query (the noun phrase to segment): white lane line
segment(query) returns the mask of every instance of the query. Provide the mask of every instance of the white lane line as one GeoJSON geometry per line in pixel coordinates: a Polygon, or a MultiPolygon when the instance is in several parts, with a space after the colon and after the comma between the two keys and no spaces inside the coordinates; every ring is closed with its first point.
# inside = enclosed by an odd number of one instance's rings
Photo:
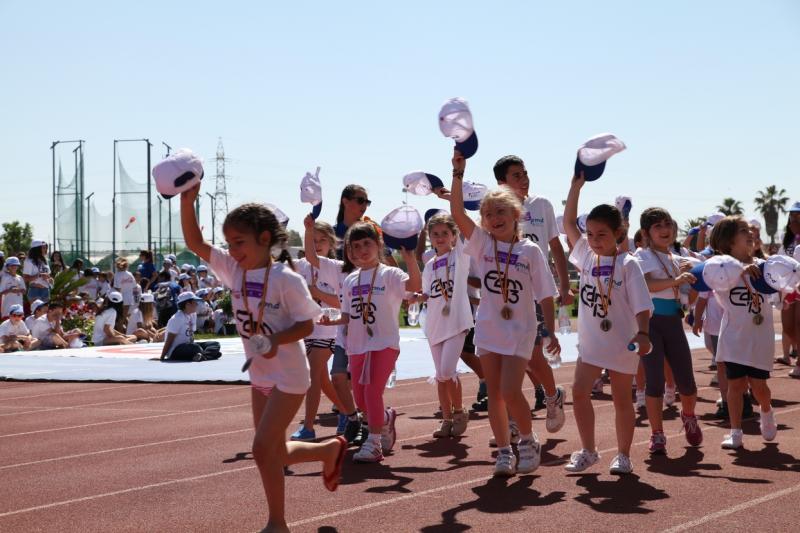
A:
{"type": "Polygon", "coordinates": [[[75,394],[79,393],[121,389],[133,387],[138,387],[150,385],[154,383],[137,383],[135,384],[122,385],[114,387],[91,388],[49,393],[33,395],[12,397],[4,398],[0,397],[0,401],[4,401],[22,399],[26,399],[68,394],[75,394]]]}
{"type": "Polygon", "coordinates": [[[186,411],[175,413],[171,413],[147,416],[130,418],[78,425],[45,429],[16,433],[0,435],[0,439],[14,437],[23,436],[76,429],[81,429],[119,423],[147,420],[181,415],[202,413],[241,407],[250,406],[250,402],[245,403],[197,410],[186,411]]]}
{"type": "Polygon", "coordinates": [[[69,455],[19,463],[0,466],[0,470],[5,470],[29,466],[38,465],[51,462],[76,459],[86,457],[131,450],[195,440],[235,434],[245,432],[253,432],[253,427],[223,432],[173,439],[128,446],[69,455]]]}
{"type": "Polygon", "coordinates": [[[38,511],[52,508],[114,496],[167,486],[180,483],[202,480],[228,474],[236,473],[257,468],[253,465],[184,478],[173,479],[161,482],[145,485],[104,493],[62,501],[0,513],[0,518],[38,511]]]}
{"type": "Polygon", "coordinates": [[[688,530],[694,528],[711,521],[736,513],[772,500],[780,498],[794,493],[800,491],[800,483],[799,484],[762,496],[716,512],[705,515],[695,520],[674,526],[668,529],[663,530],[662,533],[676,533],[688,530]]]}
{"type": "Polygon", "coordinates": [[[214,388],[197,391],[186,392],[173,394],[134,398],[128,399],[105,402],[101,402],[71,406],[48,408],[43,410],[25,411],[17,413],[8,413],[0,414],[0,417],[5,417],[29,414],[36,414],[48,412],[79,409],[89,407],[112,405],[123,403],[152,400],[157,399],[172,398],[182,396],[201,394],[212,392],[218,392],[232,390],[239,390],[243,388],[242,386],[233,386],[235,387],[214,388]]]}

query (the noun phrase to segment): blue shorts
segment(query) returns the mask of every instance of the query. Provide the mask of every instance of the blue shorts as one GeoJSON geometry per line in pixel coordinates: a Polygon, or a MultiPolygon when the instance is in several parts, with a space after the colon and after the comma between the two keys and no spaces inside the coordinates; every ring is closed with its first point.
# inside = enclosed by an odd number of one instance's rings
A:
{"type": "Polygon", "coordinates": [[[348,374],[348,357],[343,347],[336,345],[334,348],[332,364],[330,374],[332,376],[336,374],[348,374]]]}

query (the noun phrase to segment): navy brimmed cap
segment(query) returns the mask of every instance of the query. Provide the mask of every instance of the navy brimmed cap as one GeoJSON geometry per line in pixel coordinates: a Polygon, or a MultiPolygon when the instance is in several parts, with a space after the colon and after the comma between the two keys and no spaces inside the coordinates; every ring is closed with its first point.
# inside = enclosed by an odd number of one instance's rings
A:
{"type": "Polygon", "coordinates": [[[289,217],[275,205],[267,203],[266,205],[273,213],[276,217],[280,225],[285,228],[288,224],[289,221],[289,217]]]}
{"type": "Polygon", "coordinates": [[[477,152],[478,146],[478,141],[477,136],[474,130],[473,120],[469,106],[466,100],[457,96],[446,101],[440,109],[438,117],[440,130],[445,137],[453,138],[456,144],[455,147],[461,154],[465,158],[469,158],[477,152]]]}
{"type": "Polygon", "coordinates": [[[308,172],[304,176],[301,181],[300,187],[301,193],[301,202],[312,204],[312,209],[311,214],[313,219],[317,219],[321,213],[322,203],[322,195],[321,184],[319,178],[320,167],[317,167],[314,175],[308,172]]]}
{"type": "Polygon", "coordinates": [[[436,215],[441,213],[444,214],[450,214],[445,210],[444,210],[436,208],[431,208],[426,211],[424,215],[424,221],[426,225],[430,219],[431,218],[436,215]]]}
{"type": "Polygon", "coordinates": [[[437,176],[420,171],[415,171],[403,176],[403,182],[404,190],[412,194],[422,196],[429,195],[436,189],[444,186],[443,182],[437,176]]]}
{"type": "Polygon", "coordinates": [[[707,260],[703,265],[702,278],[707,286],[712,290],[724,292],[732,289],[739,283],[743,269],[742,263],[729,255],[717,255],[707,260]]]}
{"type": "Polygon", "coordinates": [[[750,276],[750,282],[752,285],[753,289],[760,293],[767,295],[773,294],[779,291],[775,288],[770,284],[769,284],[764,275],[765,268],[766,262],[762,262],[757,265],[761,273],[761,277],[756,277],[750,276]]]}
{"type": "Polygon", "coordinates": [[[479,183],[464,181],[462,185],[462,191],[464,207],[466,210],[475,211],[479,210],[480,208],[481,201],[488,191],[488,188],[484,185],[479,183]]]}
{"type": "Polygon", "coordinates": [[[793,292],[800,281],[800,262],[791,257],[780,255],[772,255],[764,262],[762,271],[763,279],[768,285],[777,291],[788,293],[793,292]]]}
{"type": "Polygon", "coordinates": [[[595,135],[578,148],[574,172],[577,177],[582,170],[586,181],[592,181],[596,180],[603,174],[606,162],[610,157],[626,148],[625,144],[614,135],[609,133],[595,135]]]}
{"type": "Polygon", "coordinates": [[[706,283],[703,277],[704,263],[701,262],[693,267],[689,272],[694,276],[696,281],[690,285],[691,288],[699,292],[706,292],[712,290],[706,283]]]}
{"type": "Polygon", "coordinates": [[[157,191],[167,200],[199,184],[204,175],[203,162],[201,157],[187,148],[180,148],[154,166],[152,172],[157,191]]]}
{"type": "Polygon", "coordinates": [[[625,196],[618,196],[615,200],[615,205],[621,213],[624,220],[628,220],[632,207],[632,198],[625,196]]]}
{"type": "Polygon", "coordinates": [[[580,232],[584,234],[586,233],[586,223],[588,216],[588,214],[582,214],[577,217],[576,224],[577,225],[580,232]]]}
{"type": "Polygon", "coordinates": [[[422,219],[418,211],[412,207],[407,205],[403,205],[390,212],[381,222],[381,227],[385,244],[390,248],[397,250],[404,248],[408,250],[412,250],[416,248],[419,234],[422,229],[423,223],[422,219]]]}
{"type": "Polygon", "coordinates": [[[177,299],[177,303],[180,304],[189,301],[200,301],[203,299],[197,297],[193,292],[187,291],[179,295],[177,299]]]}

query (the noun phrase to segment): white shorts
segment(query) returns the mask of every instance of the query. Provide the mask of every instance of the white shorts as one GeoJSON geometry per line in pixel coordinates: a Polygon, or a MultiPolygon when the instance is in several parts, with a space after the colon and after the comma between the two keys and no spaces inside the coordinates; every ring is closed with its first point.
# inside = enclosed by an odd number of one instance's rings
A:
{"type": "Polygon", "coordinates": [[[500,354],[491,350],[489,350],[476,346],[476,355],[481,356],[494,353],[497,353],[497,355],[500,355],[512,357],[518,357],[529,361],[532,357],[533,351],[527,354],[500,354]]]}

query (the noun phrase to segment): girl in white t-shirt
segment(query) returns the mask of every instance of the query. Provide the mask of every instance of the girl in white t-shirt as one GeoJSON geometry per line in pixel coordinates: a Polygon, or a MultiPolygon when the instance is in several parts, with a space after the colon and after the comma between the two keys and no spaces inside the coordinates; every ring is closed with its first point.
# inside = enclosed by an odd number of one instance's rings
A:
{"type": "Polygon", "coordinates": [[[522,391],[522,381],[536,341],[537,327],[536,303],[541,304],[548,334],[547,352],[555,354],[561,351],[555,334],[553,297],[557,294],[556,285],[541,249],[529,239],[520,239],[519,219],[521,212],[520,200],[506,188],[487,193],[480,205],[481,223],[480,227],[466,214],[463,203],[462,181],[466,163],[464,157],[456,150],[453,157],[453,180],[450,199],[451,213],[467,242],[465,252],[476,259],[478,272],[482,280],[481,301],[476,317],[474,341],[487,384],[489,399],[489,417],[498,451],[494,475],[507,476],[534,471],[540,464],[541,447],[532,430],[530,407],[522,391]],[[518,466],[510,444],[509,413],[518,425],[520,434],[518,466]]]}
{"type": "Polygon", "coordinates": [[[134,289],[137,285],[135,278],[128,270],[129,264],[126,259],[121,258],[116,261],[116,266],[117,270],[113,278],[113,288],[122,294],[123,299],[122,310],[122,316],[118,317],[118,325],[121,330],[127,327],[127,320],[131,307],[134,303],[134,289]]]}
{"type": "Polygon", "coordinates": [[[229,212],[223,224],[223,232],[229,247],[227,251],[212,246],[204,240],[195,215],[194,204],[200,189],[199,185],[181,194],[181,219],[186,245],[213,269],[221,283],[231,289],[232,305],[237,327],[244,346],[252,388],[252,409],[256,432],[252,451],[265,489],[269,511],[268,530],[286,530],[284,468],[293,463],[323,461],[323,481],[328,490],[337,490],[347,443],[341,436],[321,443],[286,442],[286,430],[298,411],[310,383],[309,368],[302,340],[312,332],[315,319],[320,315],[320,307],[313,301],[303,278],[293,271],[287,247],[287,234],[272,211],[262,204],[247,203],[229,212]],[[271,250],[275,245],[283,248],[277,261],[273,261],[271,250]]]}
{"type": "Polygon", "coordinates": [[[723,314],[717,350],[717,361],[723,363],[728,382],[727,399],[731,430],[720,445],[725,449],[736,449],[742,447],[742,411],[744,398],[749,386],[760,407],[760,430],[765,441],[772,441],[777,435],[777,426],[771,406],[771,393],[767,383],[773,365],[774,343],[774,330],[771,307],[764,296],[754,288],[752,280],[762,276],[757,264],[762,261],[753,259],[754,240],[748,224],[741,216],[728,216],[715,224],[711,234],[711,246],[717,253],[729,255],[741,262],[745,267],[743,274],[735,287],[728,291],[715,291],[715,297],[723,309],[723,314]]]}
{"type": "Polygon", "coordinates": [[[453,217],[446,213],[439,213],[430,218],[427,225],[427,233],[436,252],[425,264],[422,279],[422,293],[416,299],[427,303],[427,318],[424,325],[424,331],[430,346],[436,371],[437,391],[442,413],[441,425],[433,434],[434,438],[458,437],[467,430],[468,416],[463,408],[462,389],[457,370],[467,333],[474,325],[468,294],[469,256],[464,253],[464,246],[458,235],[458,230],[453,217]]]}
{"type": "Polygon", "coordinates": [[[586,219],[586,236],[582,235],[577,225],[577,208],[580,192],[585,182],[582,174],[573,178],[564,213],[564,227],[572,249],[570,260],[578,270],[580,278],[578,325],[579,358],[576,364],[573,388],[574,413],[583,448],[573,453],[565,469],[571,472],[581,472],[600,460],[595,443],[594,412],[591,401],[592,386],[604,368],[609,370],[615,414],[618,453],[611,463],[610,470],[611,474],[626,474],[631,472],[630,449],[634,433],[635,419],[630,393],[633,378],[638,368],[640,356],[645,356],[650,352],[649,323],[652,306],[648,289],[638,262],[632,255],[618,252],[617,242],[624,232],[621,213],[615,206],[600,205],[591,210],[586,219]],[[629,349],[631,345],[638,346],[637,353],[629,349]]]}
{"type": "Polygon", "coordinates": [[[135,343],[138,338],[134,335],[126,335],[115,329],[118,314],[122,313],[123,299],[122,294],[116,291],[111,291],[106,297],[101,308],[96,315],[95,320],[92,340],[95,346],[112,345],[123,345],[135,343]]]}
{"type": "Polygon", "coordinates": [[[421,286],[421,276],[413,250],[402,249],[401,253],[407,265],[408,275],[399,268],[382,264],[383,239],[371,222],[356,222],[348,228],[345,238],[346,253],[358,269],[347,276],[342,287],[342,318],[338,321],[322,320],[326,324],[347,325],[346,345],[354,395],[357,405],[367,413],[369,436],[352,458],[357,462],[379,462],[393,447],[396,440],[395,422],[396,414],[393,408],[384,408],[383,392],[399,354],[399,316],[400,307],[408,292],[417,292],[421,286]]]}
{"type": "Polygon", "coordinates": [[[15,305],[22,305],[26,287],[23,278],[18,273],[20,265],[19,259],[12,256],[6,262],[4,266],[4,271],[0,276],[0,298],[2,301],[2,306],[0,309],[0,318],[4,319],[8,317],[10,308],[15,305]]]}
{"type": "MultiPolygon", "coordinates": [[[[336,240],[333,228],[325,222],[316,222],[309,214],[304,220],[305,231],[304,241],[307,257],[296,262],[296,271],[305,278],[312,296],[323,309],[340,309],[339,295],[344,277],[341,269],[342,261],[335,260],[336,240]],[[330,260],[322,264],[320,257],[330,260]]],[[[309,337],[305,339],[305,347],[310,366],[311,384],[306,394],[304,419],[299,429],[291,435],[291,440],[316,440],[314,428],[322,391],[333,402],[341,415],[351,412],[339,399],[328,374],[328,361],[333,353],[338,327],[315,324],[314,329],[309,337]]]]}

